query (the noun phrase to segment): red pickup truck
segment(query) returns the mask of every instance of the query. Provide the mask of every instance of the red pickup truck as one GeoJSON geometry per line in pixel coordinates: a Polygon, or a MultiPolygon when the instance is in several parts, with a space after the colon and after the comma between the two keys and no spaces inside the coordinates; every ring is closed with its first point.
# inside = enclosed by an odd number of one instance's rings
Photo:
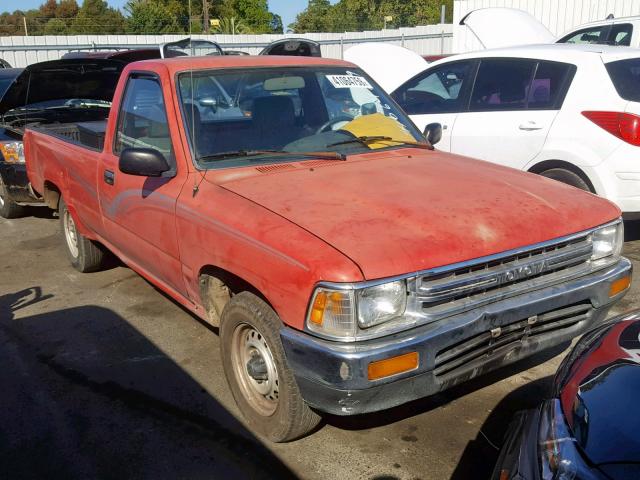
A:
{"type": "MultiPolygon", "coordinates": [[[[376,411],[435,393],[490,370],[563,343],[602,322],[611,306],[627,292],[632,264],[621,256],[623,229],[618,208],[606,200],[539,176],[434,150],[392,99],[352,63],[318,58],[236,56],[166,59],[131,63],[123,70],[106,123],[80,124],[85,136],[59,135],[60,125],[27,128],[24,139],[28,175],[34,189],[58,212],[70,261],[80,272],[96,271],[108,250],[199,317],[219,328],[224,370],[238,407],[255,431],[275,441],[295,440],[319,423],[318,410],[344,416],[376,411]]],[[[437,126],[426,135],[436,142],[437,126]]]]}

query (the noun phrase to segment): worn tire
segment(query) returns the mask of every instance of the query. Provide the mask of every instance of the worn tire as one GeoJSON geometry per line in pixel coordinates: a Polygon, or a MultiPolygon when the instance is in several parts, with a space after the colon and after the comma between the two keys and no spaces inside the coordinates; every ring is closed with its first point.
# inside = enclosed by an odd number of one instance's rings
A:
{"type": "Polygon", "coordinates": [[[594,193],[592,189],[586,181],[579,175],[569,170],[561,168],[552,168],[539,173],[540,175],[572,186],[588,192],[594,193]]]}
{"type": "Polygon", "coordinates": [[[95,243],[82,235],[77,231],[74,220],[68,210],[66,204],[61,197],[59,204],[58,212],[61,225],[61,230],[66,252],[72,266],[77,270],[83,273],[98,271],[102,266],[105,254],[103,250],[95,243]]]}
{"type": "Polygon", "coordinates": [[[3,181],[0,176],[0,216],[7,219],[17,218],[24,215],[24,207],[17,204],[12,200],[7,191],[3,181]]]}
{"type": "Polygon", "coordinates": [[[234,398],[249,427],[255,432],[275,442],[287,442],[301,437],[313,430],[320,421],[320,417],[304,401],[300,393],[293,373],[287,363],[279,334],[282,324],[276,313],[260,298],[249,292],[241,292],[233,297],[224,308],[221,320],[220,334],[222,359],[225,374],[234,398]],[[259,384],[248,375],[248,364],[243,363],[241,351],[251,350],[246,347],[241,348],[244,339],[248,344],[250,336],[256,341],[265,342],[276,370],[277,383],[270,378],[265,383],[274,383],[277,387],[275,404],[267,398],[269,394],[262,394],[253,387],[259,384]],[[257,403],[274,409],[273,413],[266,413],[257,403]]]}

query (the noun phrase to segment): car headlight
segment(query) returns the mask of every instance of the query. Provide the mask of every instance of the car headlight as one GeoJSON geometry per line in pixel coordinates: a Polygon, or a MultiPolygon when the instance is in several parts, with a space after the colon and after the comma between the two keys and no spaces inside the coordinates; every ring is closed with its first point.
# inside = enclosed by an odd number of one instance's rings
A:
{"type": "Polygon", "coordinates": [[[12,141],[8,142],[0,142],[0,151],[6,163],[25,163],[24,151],[23,142],[19,141],[12,141]]]}
{"type": "Polygon", "coordinates": [[[360,331],[391,321],[403,315],[406,309],[407,295],[407,289],[405,280],[400,280],[364,288],[351,287],[341,288],[318,287],[313,294],[307,318],[307,326],[310,330],[335,339],[351,341],[356,340],[360,331]]]}
{"type": "Polygon", "coordinates": [[[366,328],[386,322],[395,318],[403,314],[406,308],[407,294],[406,282],[402,280],[362,289],[357,291],[357,299],[358,325],[362,328],[366,328]]]}
{"type": "Polygon", "coordinates": [[[593,248],[591,260],[596,261],[604,258],[611,257],[616,258],[620,256],[623,247],[624,233],[623,221],[619,221],[619,222],[600,228],[592,232],[591,239],[593,248]]]}
{"type": "Polygon", "coordinates": [[[566,423],[559,399],[553,399],[545,402],[542,407],[540,417],[540,422],[538,434],[538,450],[542,480],[601,480],[603,477],[590,468],[581,453],[576,440],[566,423]]]}

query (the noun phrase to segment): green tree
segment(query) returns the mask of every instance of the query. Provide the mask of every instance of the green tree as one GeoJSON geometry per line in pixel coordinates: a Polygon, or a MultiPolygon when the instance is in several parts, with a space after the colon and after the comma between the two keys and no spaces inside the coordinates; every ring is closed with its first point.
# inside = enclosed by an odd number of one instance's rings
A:
{"type": "Polygon", "coordinates": [[[125,11],[128,13],[127,24],[127,29],[130,33],[139,34],[162,33],[185,33],[188,26],[188,12],[184,11],[184,7],[180,2],[173,0],[169,1],[157,0],[130,0],[125,7],[125,11]]]}
{"type": "Polygon", "coordinates": [[[209,10],[210,18],[215,19],[234,18],[243,22],[252,33],[277,33],[282,32],[282,22],[280,17],[269,11],[267,0],[224,0],[210,1],[209,10]]]}
{"type": "Polygon", "coordinates": [[[240,19],[233,17],[229,18],[220,18],[220,24],[212,29],[214,33],[225,34],[248,34],[252,33],[248,26],[240,19]]]}
{"type": "Polygon", "coordinates": [[[307,8],[297,16],[295,22],[288,26],[295,32],[300,33],[319,31],[334,32],[353,30],[379,29],[383,28],[385,16],[393,16],[393,21],[388,25],[394,28],[403,27],[410,27],[438,23],[440,19],[440,9],[442,4],[446,5],[447,21],[451,23],[453,11],[453,0],[341,0],[333,6],[328,0],[310,0],[307,8]]]}
{"type": "Polygon", "coordinates": [[[124,33],[126,30],[126,20],[122,14],[117,10],[108,6],[107,2],[103,0],[84,0],[71,26],[72,33],[81,34],[111,34],[124,33]]]}
{"type": "Polygon", "coordinates": [[[71,19],[75,18],[78,14],[79,8],[76,0],[61,0],[58,5],[56,11],[55,17],[61,19],[71,19]]]}
{"type": "Polygon", "coordinates": [[[293,30],[297,33],[318,32],[328,31],[331,30],[330,20],[329,16],[332,10],[332,6],[329,0],[309,0],[307,8],[298,14],[294,23],[290,24],[289,28],[293,30]]]}
{"type": "Polygon", "coordinates": [[[67,24],[63,19],[57,18],[52,18],[47,21],[48,22],[44,25],[43,34],[48,35],[64,35],[68,30],[67,24]]]}
{"type": "Polygon", "coordinates": [[[284,33],[283,29],[283,25],[281,16],[276,14],[271,13],[270,29],[270,33],[277,33],[281,34],[284,33]]]}
{"type": "Polygon", "coordinates": [[[258,34],[263,33],[271,33],[271,15],[268,9],[267,0],[235,0],[233,3],[234,9],[237,13],[237,17],[241,19],[253,32],[258,34]]]}
{"type": "Polygon", "coordinates": [[[56,17],[56,13],[57,11],[58,5],[56,0],[46,0],[46,2],[42,4],[39,8],[40,16],[48,18],[52,18],[56,17]]]}

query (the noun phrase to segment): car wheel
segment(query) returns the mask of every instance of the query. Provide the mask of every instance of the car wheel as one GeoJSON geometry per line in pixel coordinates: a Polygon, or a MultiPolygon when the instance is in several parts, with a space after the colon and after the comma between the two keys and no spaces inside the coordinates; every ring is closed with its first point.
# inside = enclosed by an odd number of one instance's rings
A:
{"type": "Polygon", "coordinates": [[[226,305],[222,314],[220,332],[222,360],[226,377],[235,401],[251,429],[257,433],[275,442],[284,442],[294,440],[308,433],[318,425],[320,418],[304,401],[300,393],[292,371],[287,364],[279,333],[282,323],[273,309],[257,296],[248,292],[241,292],[233,297],[226,305]]]}
{"type": "Polygon", "coordinates": [[[561,168],[553,168],[539,173],[540,175],[575,187],[588,192],[595,193],[586,181],[579,175],[569,170],[561,168]]]}
{"type": "Polygon", "coordinates": [[[24,207],[17,204],[13,201],[9,195],[1,177],[0,178],[0,216],[4,218],[9,219],[16,218],[24,215],[24,207]]]}
{"type": "Polygon", "coordinates": [[[59,208],[59,218],[60,218],[62,234],[68,257],[73,267],[77,270],[84,273],[97,271],[101,268],[104,257],[104,251],[92,241],[81,235],[77,230],[75,222],[66,205],[63,199],[60,199],[59,208]]]}

